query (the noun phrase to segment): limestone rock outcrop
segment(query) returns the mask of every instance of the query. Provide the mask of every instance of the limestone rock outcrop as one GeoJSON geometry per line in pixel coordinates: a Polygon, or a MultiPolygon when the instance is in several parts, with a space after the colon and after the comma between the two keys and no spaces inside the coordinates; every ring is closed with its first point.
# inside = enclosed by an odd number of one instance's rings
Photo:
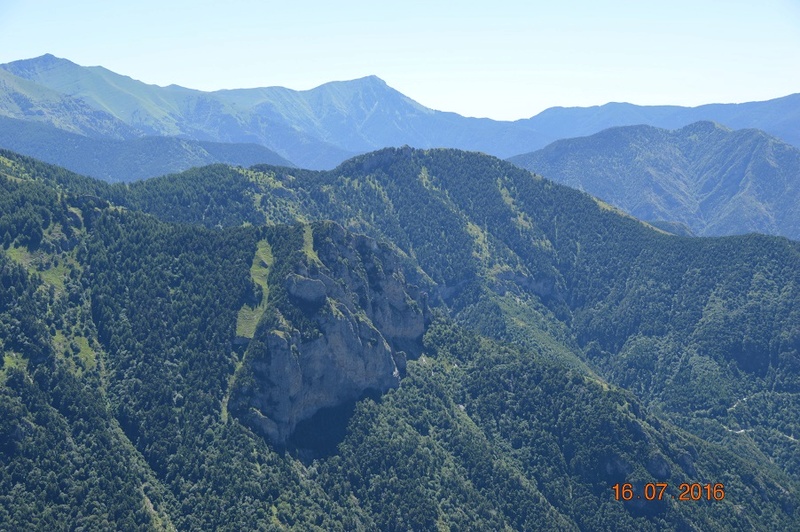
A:
{"type": "Polygon", "coordinates": [[[313,224],[314,256],[296,261],[278,289],[269,291],[287,294],[283,300],[275,296],[276,305],[268,310],[246,352],[243,368],[237,373],[230,407],[246,424],[278,445],[284,444],[300,421],[307,419],[321,409],[333,407],[358,398],[366,392],[384,392],[399,385],[408,358],[419,356],[427,315],[426,294],[417,287],[406,282],[398,256],[388,248],[365,236],[351,234],[334,223],[313,224]]]}

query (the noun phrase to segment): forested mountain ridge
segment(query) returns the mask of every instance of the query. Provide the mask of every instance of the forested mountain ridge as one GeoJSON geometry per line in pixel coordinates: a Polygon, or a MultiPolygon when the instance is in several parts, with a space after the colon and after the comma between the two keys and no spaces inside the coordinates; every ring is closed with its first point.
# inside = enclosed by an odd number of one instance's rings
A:
{"type": "Polygon", "coordinates": [[[185,139],[230,143],[258,143],[303,168],[330,169],[353,155],[389,146],[410,145],[419,148],[445,147],[479,151],[503,158],[542,148],[555,140],[592,134],[612,126],[648,124],[658,127],[678,128],[700,120],[712,120],[733,128],[757,127],[800,148],[797,94],[763,102],[736,104],[716,104],[690,108],[671,106],[638,106],[630,104],[610,104],[586,108],[551,108],[529,119],[506,121],[466,117],[454,113],[430,109],[400,93],[373,75],[351,81],[332,82],[304,91],[273,87],[205,92],[172,85],[165,87],[146,84],[101,67],[86,67],[49,55],[0,65],[3,76],[30,87],[32,111],[28,114],[4,94],[0,94],[0,115],[46,122],[73,132],[88,133],[72,124],[60,123],[62,113],[72,121],[95,122],[98,113],[125,129],[124,136],[112,131],[114,139],[136,136],[177,136],[185,139]],[[36,109],[53,107],[52,101],[39,102],[36,90],[70,101],[70,109],[37,114],[36,109]]]}
{"type": "Polygon", "coordinates": [[[513,157],[509,161],[566,185],[584,190],[643,220],[676,222],[688,226],[695,235],[716,236],[756,232],[786,236],[798,240],[800,234],[800,150],[760,131],[751,129],[734,131],[710,122],[698,122],[679,129],[670,131],[647,126],[612,128],[588,137],[560,140],[536,152],[513,157]]]}
{"type": "Polygon", "coordinates": [[[7,152],[0,154],[2,269],[0,320],[3,341],[0,490],[2,522],[44,528],[71,521],[88,528],[167,528],[432,529],[436,528],[654,530],[710,527],[771,529],[796,526],[798,470],[792,445],[797,348],[798,246],[789,240],[758,236],[688,240],[660,233],[579,193],[487,156],[450,150],[389,149],[352,159],[330,173],[262,166],[246,170],[218,165],[128,185],[98,182],[7,152]],[[370,320],[386,339],[399,337],[382,326],[378,301],[392,301],[395,308],[433,307],[421,343],[386,341],[410,355],[398,388],[350,404],[299,432],[285,452],[251,430],[238,391],[265,359],[251,350],[267,332],[283,331],[314,342],[324,328],[320,308],[332,319],[370,320]],[[630,481],[640,493],[647,482],[667,482],[671,489],[664,501],[614,500],[612,484],[630,481]],[[676,501],[681,482],[725,485],[723,500],[676,501]],[[710,370],[724,386],[719,397],[707,385],[710,370]],[[648,388],[643,376],[652,376],[665,386],[648,388]],[[411,284],[429,294],[425,304],[411,284]],[[261,311],[255,331],[246,325],[261,311]]]}
{"type": "Polygon", "coordinates": [[[64,167],[78,173],[111,182],[137,180],[185,170],[189,168],[221,163],[246,167],[255,164],[295,165],[267,148],[257,144],[238,144],[191,140],[174,137],[142,137],[123,140],[95,138],[67,132],[47,124],[0,117],[0,145],[4,148],[64,167]]]}
{"type": "MultiPolygon", "coordinates": [[[[197,190],[226,174],[227,189],[239,191],[225,196],[225,211],[252,222],[328,218],[378,238],[389,240],[414,259],[438,285],[435,292],[465,319],[485,333],[542,347],[541,332],[533,335],[524,327],[533,319],[548,320],[548,346],[558,345],[557,358],[578,360],[580,349],[600,367],[608,365],[605,377],[614,381],[629,372],[654,383],[648,392],[660,409],[691,408],[698,416],[717,418],[712,424],[722,431],[730,425],[719,409],[736,403],[734,396],[781,384],[779,388],[792,395],[798,337],[793,292],[798,284],[797,243],[763,236],[692,240],[661,235],[637,221],[620,216],[588,196],[540,178],[489,157],[464,152],[402,149],[381,151],[349,161],[333,171],[324,173],[257,167],[254,173],[218,170],[190,174],[197,190]],[[763,322],[753,321],[750,308],[757,293],[760,303],[770,305],[770,318],[763,322]],[[710,389],[705,381],[711,374],[720,388],[710,389]],[[700,340],[710,333],[715,340],[700,340]],[[770,261],[782,265],[776,271],[770,261]]],[[[186,198],[180,203],[197,205],[192,208],[167,207],[163,202],[172,190],[186,190],[178,175],[129,187],[138,207],[183,223],[230,224],[232,218],[199,217],[198,206],[222,204],[221,197],[186,198]]],[[[781,404],[787,399],[779,394],[773,398],[781,404]]]]}

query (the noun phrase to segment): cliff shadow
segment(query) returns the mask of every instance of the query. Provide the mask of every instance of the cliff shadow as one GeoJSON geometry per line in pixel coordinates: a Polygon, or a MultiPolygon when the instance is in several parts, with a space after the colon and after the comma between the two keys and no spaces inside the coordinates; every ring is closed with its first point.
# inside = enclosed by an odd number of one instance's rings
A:
{"type": "Polygon", "coordinates": [[[359,401],[369,398],[377,402],[381,401],[381,393],[376,390],[367,390],[358,399],[349,401],[337,406],[321,409],[311,417],[298,423],[293,433],[287,440],[285,449],[303,461],[310,461],[314,459],[330,457],[338,453],[338,446],[344,439],[347,433],[347,428],[359,401]]]}

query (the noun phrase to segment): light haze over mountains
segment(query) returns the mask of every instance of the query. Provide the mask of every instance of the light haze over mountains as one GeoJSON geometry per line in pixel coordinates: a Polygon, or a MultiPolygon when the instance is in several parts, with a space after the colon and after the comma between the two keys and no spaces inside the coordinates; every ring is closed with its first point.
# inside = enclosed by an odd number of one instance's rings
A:
{"type": "Polygon", "coordinates": [[[716,235],[762,232],[798,238],[797,184],[800,138],[800,93],[762,102],[705,105],[697,107],[649,106],[615,103],[585,108],[551,108],[531,118],[511,122],[469,117],[430,109],[398,92],[376,76],[327,83],[306,92],[274,87],[206,92],[173,85],[163,87],[147,84],[101,67],[85,67],[49,54],[0,65],[0,146],[107,181],[134,181],[218,162],[247,167],[260,163],[311,169],[332,169],[354,155],[392,146],[464,149],[510,159],[530,170],[598,196],[633,215],[652,222],[671,232],[716,235]]]}
{"type": "Polygon", "coordinates": [[[800,150],[774,137],[756,129],[731,130],[713,122],[696,122],[680,129],[670,130],[641,125],[611,128],[587,137],[559,140],[536,152],[512,157],[511,162],[574,188],[578,188],[604,200],[643,220],[678,222],[687,226],[697,236],[715,236],[753,232],[782,235],[797,240],[800,234],[800,150]]]}
{"type": "MultiPolygon", "coordinates": [[[[172,85],[165,87],[146,84],[100,67],[86,67],[49,55],[0,65],[0,116],[47,123],[57,128],[95,138],[128,140],[144,136],[174,136],[192,140],[232,143],[253,143],[263,145],[297,166],[314,169],[331,169],[350,156],[387,146],[448,147],[479,151],[504,158],[539,149],[558,139],[592,134],[612,126],[646,124],[664,128],[679,128],[699,120],[712,120],[734,129],[747,127],[760,129],[800,147],[800,94],[767,101],[742,104],[714,104],[691,108],[672,106],[638,106],[618,102],[590,108],[551,108],[531,118],[510,122],[464,117],[454,113],[431,110],[400,93],[375,76],[326,84],[304,92],[278,87],[204,92],[172,85]]],[[[48,160],[53,160],[20,145],[13,149],[48,160]]],[[[113,179],[130,180],[122,174],[113,179]]]]}

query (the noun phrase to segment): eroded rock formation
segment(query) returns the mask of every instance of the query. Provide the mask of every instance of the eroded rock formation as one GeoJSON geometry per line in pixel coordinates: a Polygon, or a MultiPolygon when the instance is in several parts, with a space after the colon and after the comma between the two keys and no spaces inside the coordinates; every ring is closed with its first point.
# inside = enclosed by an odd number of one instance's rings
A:
{"type": "Polygon", "coordinates": [[[298,423],[324,408],[333,407],[358,398],[367,391],[383,392],[398,386],[408,357],[419,356],[427,310],[425,293],[405,280],[398,256],[369,237],[350,234],[335,223],[314,224],[314,254],[291,265],[292,271],[281,280],[286,299],[268,310],[247,350],[243,367],[236,377],[231,407],[245,423],[277,444],[284,444],[298,423]],[[285,315],[298,312],[297,317],[294,324],[285,315]]]}

